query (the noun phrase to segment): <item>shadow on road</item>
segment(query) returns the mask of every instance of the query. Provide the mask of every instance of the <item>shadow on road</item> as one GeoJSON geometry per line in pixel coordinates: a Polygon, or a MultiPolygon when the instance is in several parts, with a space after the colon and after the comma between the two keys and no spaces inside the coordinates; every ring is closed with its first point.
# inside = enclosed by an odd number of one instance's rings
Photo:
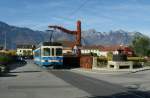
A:
{"type": "Polygon", "coordinates": [[[4,74],[0,74],[0,77],[16,77],[17,75],[5,73],[4,74]]]}
{"type": "Polygon", "coordinates": [[[20,61],[17,61],[16,63],[8,65],[9,70],[13,70],[19,68],[17,67],[22,67],[26,65],[28,63],[24,60],[20,61]]]}
{"type": "Polygon", "coordinates": [[[74,86],[88,93],[94,97],[84,97],[87,98],[150,98],[150,91],[139,91],[138,88],[134,89],[126,88],[120,85],[116,84],[115,84],[101,80],[96,79],[91,77],[86,76],[76,73],[75,73],[68,71],[62,71],[58,70],[56,71],[52,70],[48,71],[57,77],[74,86]]]}
{"type": "Polygon", "coordinates": [[[10,72],[10,71],[18,68],[18,67],[22,67],[26,65],[28,63],[24,60],[21,61],[18,61],[12,64],[8,64],[4,66],[6,66],[6,68],[5,72],[1,73],[0,72],[0,77],[14,77],[18,75],[9,74],[14,72],[10,72]]]}
{"type": "Polygon", "coordinates": [[[18,71],[14,72],[9,72],[12,73],[32,73],[41,72],[43,71],[18,71]]]}
{"type": "Polygon", "coordinates": [[[129,92],[124,92],[111,95],[105,96],[100,96],[86,97],[89,98],[150,98],[150,91],[127,91],[129,92]]]}

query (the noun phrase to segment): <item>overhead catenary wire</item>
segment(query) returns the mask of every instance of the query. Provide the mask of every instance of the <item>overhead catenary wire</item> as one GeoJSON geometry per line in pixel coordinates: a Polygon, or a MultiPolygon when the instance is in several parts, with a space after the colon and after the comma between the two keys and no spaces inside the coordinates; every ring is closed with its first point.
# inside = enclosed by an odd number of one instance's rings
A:
{"type": "Polygon", "coordinates": [[[74,10],[70,13],[70,16],[72,16],[76,14],[78,12],[86,5],[89,0],[86,0],[74,10]]]}
{"type": "Polygon", "coordinates": [[[84,1],[75,9],[69,12],[71,13],[69,15],[65,17],[60,16],[58,17],[54,17],[56,18],[63,19],[69,21],[74,21],[73,17],[71,16],[75,16],[75,14],[79,12],[79,10],[80,12],[82,8],[87,4],[89,0],[86,0],[84,1]]]}
{"type": "Polygon", "coordinates": [[[80,11],[81,11],[82,8],[86,5],[89,0],[84,0],[84,2],[83,2],[75,9],[69,12],[72,12],[67,16],[69,17],[56,17],[59,18],[64,19],[69,21],[73,21],[75,19],[72,19],[72,16],[75,16],[76,13],[80,11]]]}

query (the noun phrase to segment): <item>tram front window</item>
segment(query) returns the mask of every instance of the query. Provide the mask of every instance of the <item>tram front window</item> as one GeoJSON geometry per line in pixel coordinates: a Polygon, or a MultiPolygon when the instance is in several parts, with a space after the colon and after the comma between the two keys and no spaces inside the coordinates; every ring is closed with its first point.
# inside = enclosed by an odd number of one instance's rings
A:
{"type": "Polygon", "coordinates": [[[43,56],[50,56],[50,48],[44,48],[43,51],[43,56]]]}
{"type": "Polygon", "coordinates": [[[62,56],[62,49],[60,48],[56,48],[56,56],[62,56]]]}

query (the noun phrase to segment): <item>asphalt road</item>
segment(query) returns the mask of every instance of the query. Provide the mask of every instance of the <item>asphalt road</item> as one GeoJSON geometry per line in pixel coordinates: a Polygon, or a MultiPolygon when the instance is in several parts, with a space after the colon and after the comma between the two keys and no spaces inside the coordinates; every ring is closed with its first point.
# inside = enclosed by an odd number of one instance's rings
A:
{"type": "Polygon", "coordinates": [[[0,98],[150,98],[150,93],[148,92],[137,91],[130,89],[128,89],[124,87],[119,84],[111,83],[111,81],[107,81],[107,82],[103,80],[90,77],[86,75],[81,74],[77,72],[73,72],[69,70],[48,70],[42,69],[34,64],[33,63],[32,61],[28,61],[27,64],[15,64],[11,66],[14,67],[12,66],[16,67],[7,75],[2,77],[0,77],[0,98]]]}
{"type": "Polygon", "coordinates": [[[76,73],[70,72],[71,71],[66,71],[56,70],[58,71],[50,70],[52,71],[48,71],[57,77],[74,86],[88,93],[94,97],[87,97],[90,98],[150,98],[150,93],[140,91],[130,90],[126,88],[121,86],[121,85],[114,84],[101,80],[100,80],[86,76],[76,73]]]}

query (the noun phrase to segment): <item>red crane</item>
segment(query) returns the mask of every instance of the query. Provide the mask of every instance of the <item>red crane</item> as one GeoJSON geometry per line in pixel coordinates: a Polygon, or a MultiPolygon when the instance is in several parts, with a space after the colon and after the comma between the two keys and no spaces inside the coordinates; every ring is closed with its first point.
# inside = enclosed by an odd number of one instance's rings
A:
{"type": "Polygon", "coordinates": [[[67,29],[63,27],[55,25],[49,26],[47,27],[51,28],[58,29],[64,32],[64,33],[73,34],[71,35],[76,35],[76,38],[75,43],[77,46],[81,46],[81,21],[78,20],[77,23],[77,30],[73,31],[67,29]]]}

